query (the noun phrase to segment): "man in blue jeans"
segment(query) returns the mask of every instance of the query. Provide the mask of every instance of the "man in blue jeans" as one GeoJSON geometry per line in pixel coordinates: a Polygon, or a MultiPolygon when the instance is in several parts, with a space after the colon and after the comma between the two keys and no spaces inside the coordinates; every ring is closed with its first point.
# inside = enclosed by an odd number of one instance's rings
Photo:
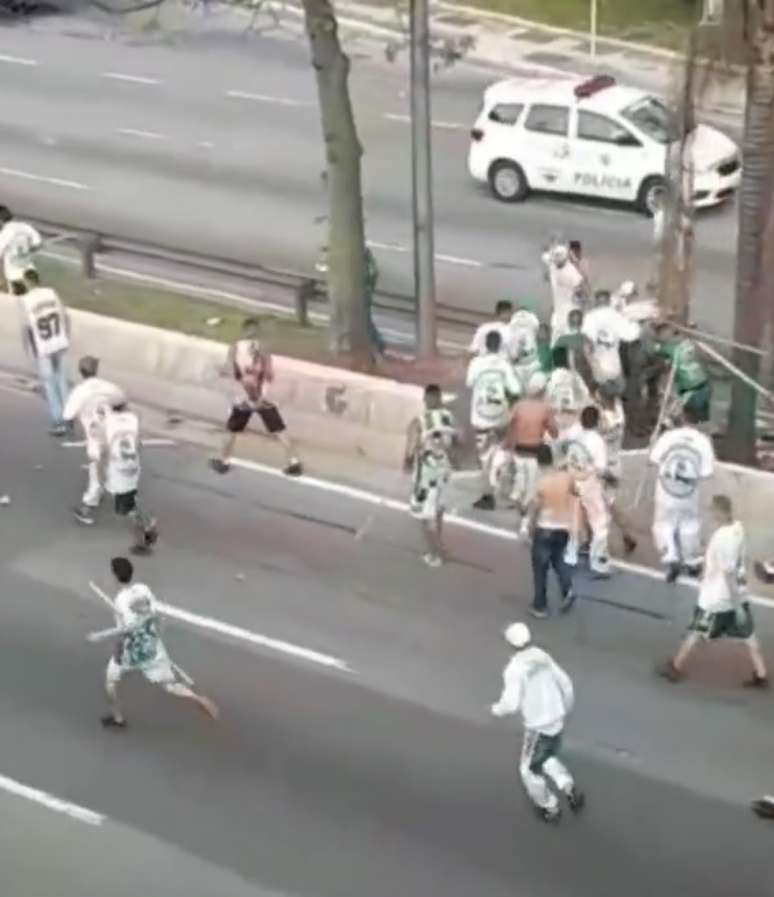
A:
{"type": "Polygon", "coordinates": [[[67,313],[56,291],[45,287],[41,287],[37,271],[32,268],[25,273],[24,281],[14,281],[11,286],[12,292],[18,297],[22,322],[22,337],[26,351],[35,360],[43,391],[48,406],[51,423],[51,435],[64,436],[70,431],[63,418],[63,414],[68,395],[68,387],[65,366],[65,360],[70,344],[70,331],[67,313]]]}
{"type": "Polygon", "coordinates": [[[537,457],[540,479],[533,508],[531,524],[532,540],[531,556],[534,587],[534,599],[529,611],[532,616],[541,619],[548,617],[547,586],[549,568],[553,568],[558,578],[562,597],[560,609],[562,613],[569,612],[575,600],[571,571],[565,561],[565,553],[573,524],[576,495],[574,478],[568,471],[555,469],[552,449],[544,443],[538,448],[537,457]]]}

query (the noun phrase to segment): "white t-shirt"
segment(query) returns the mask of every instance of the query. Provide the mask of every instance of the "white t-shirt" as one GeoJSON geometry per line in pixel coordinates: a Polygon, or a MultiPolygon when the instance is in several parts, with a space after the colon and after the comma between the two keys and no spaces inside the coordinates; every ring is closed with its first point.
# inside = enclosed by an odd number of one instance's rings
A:
{"type": "Polygon", "coordinates": [[[22,280],[27,271],[35,268],[34,255],[40,248],[42,244],[42,238],[38,231],[30,225],[20,221],[13,220],[6,223],[0,230],[0,256],[3,260],[3,266],[4,276],[7,282],[22,280]]]}
{"type": "Polygon", "coordinates": [[[550,375],[546,391],[547,398],[554,412],[571,412],[578,411],[590,403],[590,393],[585,383],[580,375],[566,368],[556,368],[550,375]]]}
{"type": "Polygon", "coordinates": [[[743,590],[746,573],[746,553],[744,528],[740,522],[736,521],[730,524],[719,527],[712,535],[705,554],[703,573],[698,596],[698,607],[712,614],[731,610],[735,607],[734,595],[729,588],[727,576],[735,579],[739,590],[743,590]]]}
{"type": "Polygon", "coordinates": [[[564,438],[564,458],[569,469],[580,474],[596,474],[600,476],[608,470],[608,456],[605,441],[598,431],[585,429],[580,422],[576,422],[567,432],[564,438]]]}
{"type": "Polygon", "coordinates": [[[141,668],[167,658],[166,652],[160,637],[160,623],[156,599],[150,589],[142,583],[134,583],[123,588],[115,597],[114,606],[117,625],[133,631],[124,637],[121,648],[121,664],[126,668],[141,668]]]}
{"type": "Polygon", "coordinates": [[[594,379],[599,383],[617,379],[622,375],[619,347],[621,342],[632,342],[640,337],[640,327],[610,306],[603,306],[592,310],[584,317],[582,333],[591,343],[592,351],[590,362],[594,379]]]}
{"type": "Polygon", "coordinates": [[[540,324],[539,320],[536,315],[524,309],[519,309],[513,316],[510,323],[510,335],[511,357],[515,365],[531,365],[537,360],[537,334],[540,324]]]}
{"type": "Polygon", "coordinates": [[[554,313],[568,306],[574,307],[578,305],[577,297],[584,282],[584,278],[576,266],[569,260],[560,266],[551,261],[550,252],[543,255],[543,262],[547,266],[553,301],[554,313]]]}
{"type": "Polygon", "coordinates": [[[498,717],[521,712],[525,728],[548,735],[555,735],[562,731],[565,718],[573,709],[575,698],[573,683],[567,673],[543,650],[535,646],[529,646],[515,654],[504,670],[503,677],[503,689],[499,700],[492,709],[498,717]]]}
{"type": "Polygon", "coordinates": [[[511,325],[498,320],[485,323],[478,327],[469,346],[469,353],[482,356],[487,354],[486,341],[487,334],[492,331],[498,332],[501,337],[501,347],[500,352],[509,358],[513,357],[513,347],[511,341],[511,325]]]}
{"type": "Polygon", "coordinates": [[[488,354],[471,360],[467,370],[466,385],[472,392],[471,401],[471,424],[474,429],[485,430],[503,427],[509,422],[511,402],[520,395],[520,384],[508,359],[501,355],[488,354]]]}
{"type": "Polygon", "coordinates": [[[714,473],[715,455],[712,443],[706,435],[691,427],[686,426],[667,431],[659,438],[651,451],[650,462],[658,466],[658,477],[656,489],[656,504],[662,507],[687,506],[698,510],[700,480],[712,477],[714,473]]]}
{"type": "Polygon", "coordinates": [[[119,404],[127,399],[124,392],[115,384],[97,377],[91,377],[85,379],[70,392],[64,409],[63,420],[68,421],[79,419],[88,440],[96,440],[101,443],[104,437],[102,426],[105,416],[112,406],[119,404]]]}
{"type": "Polygon", "coordinates": [[[105,488],[112,495],[119,495],[134,491],[138,488],[141,468],[140,456],[139,422],[136,414],[128,410],[117,412],[111,411],[106,414],[104,422],[105,443],[107,448],[107,459],[105,488]]]}
{"type": "Polygon", "coordinates": [[[600,408],[600,432],[606,444],[608,463],[608,471],[611,475],[620,478],[622,469],[621,456],[625,431],[625,415],[623,405],[620,399],[616,399],[613,408],[600,408]]]}
{"type": "Polygon", "coordinates": [[[67,332],[65,309],[57,293],[53,289],[38,287],[19,297],[25,323],[32,337],[36,355],[40,357],[48,357],[69,348],[69,338],[67,332]]]}

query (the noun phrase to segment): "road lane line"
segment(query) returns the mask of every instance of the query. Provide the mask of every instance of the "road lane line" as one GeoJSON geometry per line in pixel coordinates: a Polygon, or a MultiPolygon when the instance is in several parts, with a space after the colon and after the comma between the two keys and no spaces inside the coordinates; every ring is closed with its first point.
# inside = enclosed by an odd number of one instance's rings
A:
{"type": "Polygon", "coordinates": [[[55,186],[78,190],[86,191],[92,189],[88,186],[77,182],[59,178],[40,175],[10,168],[0,167],[0,174],[21,179],[48,184],[55,186]]]}
{"type": "Polygon", "coordinates": [[[313,650],[247,630],[237,626],[159,602],[159,608],[164,615],[196,627],[208,630],[291,656],[344,672],[353,673],[352,668],[343,660],[313,650]]]}
{"type": "Polygon", "coordinates": [[[57,797],[46,792],[26,785],[13,779],[0,775],[0,789],[17,796],[39,804],[51,810],[68,816],[81,822],[94,826],[101,826],[107,818],[101,814],[57,797]]]}
{"type": "MultiPolygon", "coordinates": [[[[289,483],[305,485],[397,511],[408,512],[410,506],[404,501],[340,483],[304,475],[297,478],[288,478],[281,469],[244,459],[232,458],[230,463],[236,467],[282,479],[289,483]]],[[[446,523],[487,535],[513,542],[521,541],[514,530],[480,522],[457,514],[448,514],[445,518],[446,523]]],[[[615,559],[611,559],[611,565],[620,570],[663,582],[664,577],[661,571],[643,565],[615,559]]],[[[759,606],[774,610],[774,600],[761,596],[749,595],[750,602],[759,606]]],[[[680,582],[698,590],[698,583],[692,580],[680,582]]]]}
{"type": "MultiPolygon", "coordinates": [[[[141,445],[144,447],[174,447],[178,444],[174,440],[163,438],[150,438],[146,439],[141,439],[141,445]]],[[[86,440],[69,440],[60,442],[60,446],[68,448],[74,447],[81,448],[86,446],[86,440]]]]}
{"type": "Polygon", "coordinates": [[[0,53],[0,63],[5,63],[31,67],[40,65],[38,61],[33,59],[17,57],[0,53]]]}
{"type": "Polygon", "coordinates": [[[102,78],[127,82],[132,83],[148,85],[157,85],[161,83],[159,79],[152,78],[144,76],[135,75],[117,72],[103,72],[101,75],[102,78]]]}
{"type": "MultiPolygon", "coordinates": [[[[449,130],[467,130],[466,126],[460,123],[447,121],[431,120],[431,126],[435,128],[449,130]]],[[[387,120],[403,123],[411,123],[411,117],[405,114],[389,113],[384,113],[382,117],[387,120]]]]}
{"type": "Polygon", "coordinates": [[[474,268],[481,268],[485,267],[482,262],[465,258],[442,254],[435,254],[435,260],[445,262],[452,264],[474,268]]]}
{"type": "Polygon", "coordinates": [[[279,97],[238,90],[226,90],[225,95],[230,98],[245,99],[260,102],[271,103],[284,106],[299,107],[311,106],[312,104],[308,102],[289,98],[279,97]]]}
{"type": "Polygon", "coordinates": [[[117,133],[126,136],[131,136],[145,139],[156,140],[162,140],[167,139],[165,135],[160,133],[131,128],[117,128],[117,133]]]}
{"type": "Polygon", "coordinates": [[[374,241],[368,240],[367,244],[370,248],[388,251],[392,251],[405,253],[410,251],[409,247],[393,242],[386,242],[374,241]]]}

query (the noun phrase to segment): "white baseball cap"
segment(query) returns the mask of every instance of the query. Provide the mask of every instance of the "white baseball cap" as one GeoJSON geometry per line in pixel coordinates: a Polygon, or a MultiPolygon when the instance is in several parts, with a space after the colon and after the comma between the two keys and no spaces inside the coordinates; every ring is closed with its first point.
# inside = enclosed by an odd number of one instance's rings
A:
{"type": "Polygon", "coordinates": [[[505,640],[514,647],[518,649],[526,647],[531,642],[531,634],[527,625],[520,622],[509,624],[504,631],[505,640]]]}

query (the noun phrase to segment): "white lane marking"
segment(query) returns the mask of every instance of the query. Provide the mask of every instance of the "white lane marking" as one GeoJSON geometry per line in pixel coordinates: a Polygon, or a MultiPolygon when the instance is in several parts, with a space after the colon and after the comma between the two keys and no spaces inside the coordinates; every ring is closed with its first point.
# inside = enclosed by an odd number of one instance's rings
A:
{"type": "Polygon", "coordinates": [[[68,816],[81,822],[94,826],[102,825],[106,817],[101,814],[59,798],[46,792],[26,785],[13,779],[0,775],[0,789],[39,804],[51,810],[68,816]]]}
{"type": "Polygon", "coordinates": [[[452,264],[474,268],[481,268],[485,267],[482,262],[465,258],[442,254],[435,254],[435,260],[445,262],[452,264]]]}
{"type": "MultiPolygon", "coordinates": [[[[460,123],[454,122],[435,120],[431,120],[431,126],[435,128],[449,130],[467,130],[466,126],[460,123]]],[[[387,120],[403,123],[411,123],[411,116],[405,114],[389,113],[384,113],[382,117],[387,120]]]]}
{"type": "MultiPolygon", "coordinates": [[[[142,447],[174,447],[178,444],[174,440],[162,438],[150,438],[141,440],[142,447]]],[[[71,447],[80,448],[86,446],[86,440],[71,440],[59,442],[60,446],[69,448],[71,447]]]]}
{"type": "Polygon", "coordinates": [[[165,135],[160,133],[131,128],[117,128],[117,133],[126,136],[130,136],[152,140],[162,140],[167,139],[165,135]]]}
{"type": "Polygon", "coordinates": [[[4,175],[21,179],[48,184],[55,186],[84,191],[92,189],[88,186],[74,181],[41,175],[14,169],[0,167],[0,175],[4,175]]]}
{"type": "Polygon", "coordinates": [[[17,57],[0,53],[0,63],[5,63],[31,67],[39,65],[38,61],[33,59],[17,57]]]}
{"type": "MultiPolygon", "coordinates": [[[[230,462],[233,466],[283,479],[288,482],[315,487],[321,490],[339,494],[396,511],[407,512],[410,506],[403,501],[343,484],[304,475],[297,478],[288,478],[281,469],[244,459],[232,458],[230,462]]],[[[456,514],[448,514],[445,519],[447,523],[509,541],[520,541],[517,533],[513,530],[479,522],[456,514]]],[[[655,580],[663,581],[663,575],[660,571],[639,564],[618,560],[612,560],[611,565],[619,569],[655,580]]],[[[750,595],[748,600],[757,605],[774,610],[774,600],[762,596],[750,595]]],[[[692,580],[684,583],[693,588],[698,588],[698,584],[692,580]]]]}
{"type": "Polygon", "coordinates": [[[157,85],[161,83],[159,79],[152,78],[144,76],[135,75],[117,72],[105,72],[101,74],[102,78],[127,82],[132,83],[148,85],[157,85]]]}
{"type": "Polygon", "coordinates": [[[404,253],[409,252],[410,248],[394,242],[386,242],[374,241],[368,240],[367,244],[370,248],[383,250],[386,251],[392,251],[404,253]]]}
{"type": "Polygon", "coordinates": [[[230,98],[243,99],[293,107],[303,107],[313,105],[309,102],[293,99],[238,90],[226,90],[225,95],[230,98]]]}
{"type": "Polygon", "coordinates": [[[344,672],[353,673],[352,668],[343,660],[306,648],[259,634],[243,628],[172,606],[160,603],[159,608],[163,614],[196,627],[212,631],[262,647],[344,672]]]}

